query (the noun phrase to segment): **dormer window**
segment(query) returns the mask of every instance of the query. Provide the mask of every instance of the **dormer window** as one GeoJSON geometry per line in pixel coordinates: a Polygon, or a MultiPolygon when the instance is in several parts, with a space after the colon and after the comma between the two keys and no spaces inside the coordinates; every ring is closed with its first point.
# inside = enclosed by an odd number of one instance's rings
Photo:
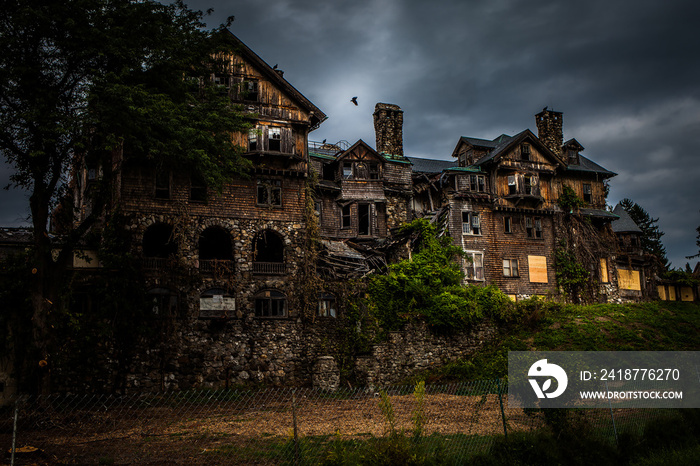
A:
{"type": "Polygon", "coordinates": [[[577,150],[572,148],[571,147],[568,151],[568,158],[569,162],[567,162],[571,165],[578,165],[579,163],[579,155],[577,150]]]}
{"type": "Polygon", "coordinates": [[[531,160],[530,155],[531,157],[531,148],[530,144],[525,143],[521,145],[521,160],[524,161],[529,161],[531,160]]]}

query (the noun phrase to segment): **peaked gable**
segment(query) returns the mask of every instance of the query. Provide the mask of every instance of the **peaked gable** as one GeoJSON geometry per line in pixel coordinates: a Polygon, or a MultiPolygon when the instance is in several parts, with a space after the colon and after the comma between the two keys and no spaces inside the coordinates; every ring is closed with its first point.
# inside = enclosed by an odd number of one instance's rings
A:
{"type": "Polygon", "coordinates": [[[223,33],[227,35],[225,39],[231,47],[231,53],[239,56],[244,60],[248,62],[267,80],[286,95],[292,101],[298,104],[298,106],[309,114],[309,122],[312,129],[316,128],[324,121],[328,118],[325,114],[283,77],[281,72],[279,72],[268,64],[236,36],[231,31],[227,30],[223,33]]]}
{"type": "Polygon", "coordinates": [[[501,136],[496,140],[500,142],[488,154],[475,162],[477,166],[490,163],[497,163],[505,156],[510,153],[521,144],[525,143],[529,143],[553,165],[565,168],[566,166],[559,156],[553,152],[546,146],[528,129],[527,129],[512,137],[501,136]]]}
{"type": "Polygon", "coordinates": [[[361,139],[346,150],[341,153],[337,158],[336,161],[341,161],[344,159],[373,161],[384,163],[386,159],[361,139]]]}

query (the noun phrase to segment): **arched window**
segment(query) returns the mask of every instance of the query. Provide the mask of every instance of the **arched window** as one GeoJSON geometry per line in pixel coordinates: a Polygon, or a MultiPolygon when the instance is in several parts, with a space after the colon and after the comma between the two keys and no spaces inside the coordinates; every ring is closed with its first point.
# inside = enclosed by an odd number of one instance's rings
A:
{"type": "Polygon", "coordinates": [[[177,297],[171,290],[164,288],[155,288],[148,291],[149,311],[155,316],[163,317],[167,316],[176,315],[177,311],[177,297]]]}
{"type": "Polygon", "coordinates": [[[200,296],[200,318],[229,318],[233,317],[236,307],[235,298],[228,293],[224,289],[214,288],[202,292],[200,296]]]}
{"type": "Polygon", "coordinates": [[[232,246],[230,234],[222,228],[216,227],[211,227],[204,230],[199,237],[199,261],[200,271],[205,272],[224,271],[230,271],[233,259],[232,246]]]}
{"type": "Polygon", "coordinates": [[[285,274],[284,253],[284,244],[282,239],[278,234],[271,230],[264,230],[255,237],[253,245],[253,273],[258,274],[285,274]]]}
{"type": "Polygon", "coordinates": [[[143,237],[143,255],[145,259],[145,266],[148,268],[156,268],[165,267],[167,258],[177,254],[177,246],[174,239],[172,226],[164,223],[155,223],[147,228],[143,237]]]}
{"type": "Polygon", "coordinates": [[[255,317],[287,317],[287,305],[286,296],[282,293],[276,290],[265,290],[255,295],[255,317]]]}
{"type": "Polygon", "coordinates": [[[321,293],[319,296],[317,315],[320,317],[337,317],[336,304],[336,299],[334,295],[329,293],[321,293]]]}

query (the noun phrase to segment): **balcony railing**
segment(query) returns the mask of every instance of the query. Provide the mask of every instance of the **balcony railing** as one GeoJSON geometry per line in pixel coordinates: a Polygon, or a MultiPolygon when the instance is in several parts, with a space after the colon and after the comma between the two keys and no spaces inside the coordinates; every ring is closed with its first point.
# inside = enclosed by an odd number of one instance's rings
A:
{"type": "Polygon", "coordinates": [[[253,262],[253,274],[274,275],[281,275],[286,273],[286,264],[282,262],[253,262]]]}
{"type": "Polygon", "coordinates": [[[167,268],[171,261],[171,259],[169,258],[153,257],[143,257],[143,265],[144,269],[148,269],[153,270],[158,269],[162,269],[167,268]]]}
{"type": "Polygon", "coordinates": [[[212,259],[208,260],[199,260],[199,268],[200,272],[205,273],[232,273],[234,268],[234,263],[232,260],[220,259],[212,259]]]}

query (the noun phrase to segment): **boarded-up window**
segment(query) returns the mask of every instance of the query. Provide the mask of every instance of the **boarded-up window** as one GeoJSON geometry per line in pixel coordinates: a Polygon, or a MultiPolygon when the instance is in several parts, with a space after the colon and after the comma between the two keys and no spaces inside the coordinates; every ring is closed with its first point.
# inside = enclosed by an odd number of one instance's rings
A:
{"type": "Polygon", "coordinates": [[[235,310],[235,298],[231,296],[222,289],[211,289],[204,292],[200,295],[200,318],[228,318],[233,316],[232,314],[235,310]]]}
{"type": "Polygon", "coordinates": [[[600,281],[603,283],[608,283],[609,281],[609,276],[608,272],[607,259],[603,258],[601,259],[600,260],[600,281]]]}
{"type": "Polygon", "coordinates": [[[618,284],[620,289],[627,290],[641,291],[640,275],[638,270],[634,270],[622,269],[618,269],[619,284],[618,284]]]}
{"type": "Polygon", "coordinates": [[[660,300],[664,300],[664,301],[668,300],[668,297],[666,291],[666,287],[663,285],[658,285],[657,288],[660,300]]]}
{"type": "Polygon", "coordinates": [[[681,287],[680,291],[681,295],[681,300],[684,301],[694,301],[694,296],[692,288],[688,287],[681,287]]]}
{"type": "Polygon", "coordinates": [[[668,300],[671,301],[675,301],[676,299],[676,291],[674,286],[669,286],[668,289],[669,293],[668,294],[668,300]]]}
{"type": "Polygon", "coordinates": [[[547,262],[545,256],[532,256],[528,256],[529,275],[531,283],[548,283],[547,270],[547,262]]]}

